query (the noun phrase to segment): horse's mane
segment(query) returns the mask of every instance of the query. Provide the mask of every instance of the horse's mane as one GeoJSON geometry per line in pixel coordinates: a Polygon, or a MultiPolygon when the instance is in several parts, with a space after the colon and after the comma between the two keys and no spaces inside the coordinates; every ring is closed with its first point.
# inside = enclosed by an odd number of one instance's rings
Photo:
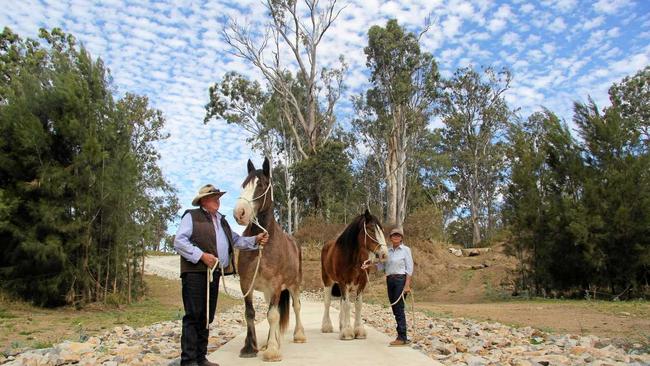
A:
{"type": "Polygon", "coordinates": [[[364,229],[364,225],[368,223],[375,224],[381,228],[382,228],[380,222],[375,216],[371,215],[369,220],[365,223],[365,214],[361,214],[354,218],[353,220],[344,230],[339,236],[336,241],[336,245],[343,254],[345,258],[350,258],[357,263],[360,250],[361,243],[357,243],[357,237],[360,231],[364,229]]]}

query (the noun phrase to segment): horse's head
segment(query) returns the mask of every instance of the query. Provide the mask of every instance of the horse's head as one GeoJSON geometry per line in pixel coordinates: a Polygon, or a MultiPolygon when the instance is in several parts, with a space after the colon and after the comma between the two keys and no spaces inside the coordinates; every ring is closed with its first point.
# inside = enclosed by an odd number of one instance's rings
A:
{"type": "Polygon", "coordinates": [[[384,234],[381,224],[378,219],[374,216],[366,209],[362,223],[363,227],[359,234],[362,238],[360,240],[365,246],[368,251],[373,253],[380,262],[385,262],[388,257],[388,252],[384,234]]]}
{"type": "Polygon", "coordinates": [[[265,158],[262,169],[257,170],[249,158],[248,163],[248,175],[242,184],[242,190],[233,211],[233,215],[238,224],[243,225],[248,225],[252,219],[256,218],[260,212],[264,212],[271,208],[273,203],[273,194],[271,178],[271,169],[269,159],[265,158]]]}

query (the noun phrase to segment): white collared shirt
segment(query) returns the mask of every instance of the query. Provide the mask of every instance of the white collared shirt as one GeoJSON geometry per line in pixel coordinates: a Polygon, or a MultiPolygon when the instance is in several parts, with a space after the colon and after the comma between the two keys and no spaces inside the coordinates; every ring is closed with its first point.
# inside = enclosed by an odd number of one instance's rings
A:
{"type": "Polygon", "coordinates": [[[377,266],[378,270],[385,270],[386,275],[405,274],[412,276],[414,265],[410,248],[402,243],[396,248],[390,247],[388,250],[388,258],[386,262],[377,266]]]}

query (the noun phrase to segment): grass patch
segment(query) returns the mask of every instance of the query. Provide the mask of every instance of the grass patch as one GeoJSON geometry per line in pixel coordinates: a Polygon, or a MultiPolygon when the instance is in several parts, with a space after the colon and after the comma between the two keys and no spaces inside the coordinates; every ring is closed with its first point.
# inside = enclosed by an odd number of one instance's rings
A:
{"type": "Polygon", "coordinates": [[[629,301],[615,301],[593,300],[556,299],[535,298],[527,299],[511,299],[508,301],[517,302],[521,302],[544,305],[552,304],[574,306],[580,308],[584,308],[596,311],[604,314],[622,316],[629,316],[643,318],[647,319],[650,318],[650,302],[641,300],[629,301]]]}
{"type": "Polygon", "coordinates": [[[0,319],[11,319],[16,317],[16,316],[8,312],[10,311],[6,310],[8,309],[0,308],[0,319]]]}
{"type": "MultiPolygon", "coordinates": [[[[127,325],[135,328],[149,325],[157,322],[180,319],[184,313],[181,294],[181,282],[177,280],[170,280],[154,276],[145,276],[146,291],[144,298],[137,302],[127,305],[122,305],[98,303],[90,304],[80,310],[69,307],[50,309],[39,308],[28,303],[0,296],[1,321],[0,326],[0,349],[11,348],[47,348],[64,340],[83,341],[92,336],[99,335],[117,326],[127,325]],[[20,328],[20,332],[14,331],[20,328]]],[[[242,302],[241,301],[219,294],[218,313],[242,302]]]]}
{"type": "MultiPolygon", "coordinates": [[[[416,306],[416,311],[420,311],[426,315],[426,316],[434,318],[451,318],[453,317],[451,313],[447,312],[441,312],[430,310],[418,310],[416,306]]],[[[410,312],[410,307],[409,310],[410,312]]]]}
{"type": "Polygon", "coordinates": [[[467,285],[471,280],[473,277],[475,273],[475,271],[473,270],[464,270],[462,273],[461,277],[463,284],[463,285],[467,285]]]}

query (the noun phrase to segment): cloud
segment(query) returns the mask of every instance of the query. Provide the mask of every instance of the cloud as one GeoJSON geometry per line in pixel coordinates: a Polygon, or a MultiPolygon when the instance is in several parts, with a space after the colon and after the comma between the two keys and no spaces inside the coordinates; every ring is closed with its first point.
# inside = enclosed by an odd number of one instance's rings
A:
{"type": "Polygon", "coordinates": [[[597,0],[593,5],[595,11],[601,13],[609,14],[613,14],[619,10],[626,7],[630,6],[631,2],[627,0],[597,0]]]}
{"type": "MultiPolygon", "coordinates": [[[[340,54],[344,55],[350,67],[345,80],[349,88],[337,110],[339,121],[347,121],[352,115],[349,98],[364,91],[368,84],[369,74],[363,49],[367,43],[367,31],[371,25],[384,26],[389,18],[395,18],[409,31],[419,33],[429,12],[436,21],[421,39],[422,50],[434,54],[443,77],[450,77],[459,66],[506,66],[514,71],[513,91],[508,93],[508,100],[512,107],[522,107],[522,113],[529,113],[543,104],[570,121],[572,101],[594,94],[605,104],[608,84],[649,65],[650,13],[645,2],[603,0],[592,3],[573,0],[513,1],[509,3],[486,0],[406,0],[400,1],[350,0],[338,20],[329,30],[319,51],[319,66],[335,65],[340,54]]],[[[265,85],[261,72],[240,58],[234,57],[220,33],[229,16],[249,26],[259,40],[267,20],[265,7],[257,0],[228,1],[224,0],[185,3],[115,0],[96,2],[77,0],[10,0],[0,11],[0,23],[10,27],[22,36],[36,38],[39,27],[59,27],[74,34],[90,51],[94,57],[101,57],[110,69],[119,96],[129,92],[148,95],[153,106],[163,111],[171,138],[157,144],[164,174],[178,188],[181,202],[186,207],[200,185],[211,182],[228,191],[222,202],[224,211],[234,206],[248,157],[260,164],[259,152],[252,151],[246,140],[248,135],[235,125],[219,120],[202,123],[208,98],[207,88],[229,71],[234,70],[265,85]]],[[[288,50],[284,47],[279,51],[284,64],[296,71],[288,50]]],[[[440,127],[435,119],[429,126],[440,127]]]]}
{"type": "Polygon", "coordinates": [[[504,19],[496,18],[490,21],[487,28],[493,33],[496,33],[504,29],[507,23],[504,19]]]}
{"type": "Polygon", "coordinates": [[[442,22],[442,26],[443,34],[448,38],[453,38],[459,30],[462,24],[460,17],[456,16],[451,16],[442,22]]]}
{"type": "Polygon", "coordinates": [[[598,17],[587,19],[582,23],[582,28],[585,30],[590,30],[597,27],[601,26],[605,21],[605,17],[603,16],[598,16],[598,17]]]}
{"type": "Polygon", "coordinates": [[[557,17],[549,26],[549,30],[554,33],[560,33],[564,31],[567,27],[567,26],[563,19],[559,17],[557,17]]]}

